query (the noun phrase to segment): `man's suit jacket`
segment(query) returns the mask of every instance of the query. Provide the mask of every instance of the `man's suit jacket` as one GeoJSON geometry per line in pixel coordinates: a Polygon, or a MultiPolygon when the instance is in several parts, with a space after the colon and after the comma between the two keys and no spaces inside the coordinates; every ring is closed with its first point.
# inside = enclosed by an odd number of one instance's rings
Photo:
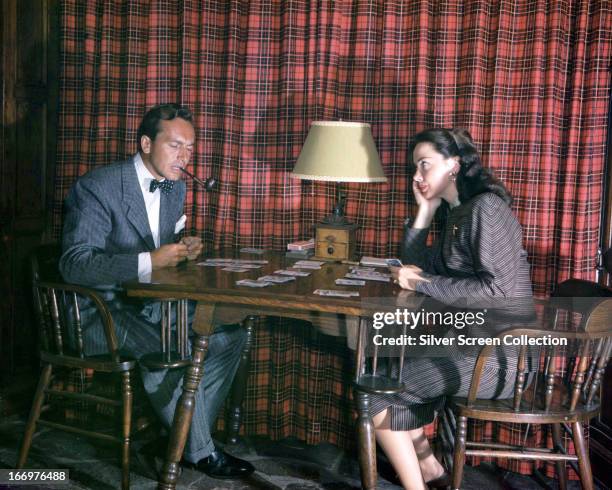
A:
{"type": "MultiPolygon", "coordinates": [[[[155,247],[149,224],[143,196],[139,184],[133,159],[94,169],[78,179],[72,188],[65,202],[65,219],[63,233],[63,252],[60,262],[60,269],[65,281],[105,290],[108,301],[123,281],[136,278],[138,274],[138,253],[154,251],[155,247]]],[[[173,243],[175,226],[182,214],[186,188],[184,181],[177,181],[169,194],[161,193],[159,234],[161,245],[173,243]]]]}

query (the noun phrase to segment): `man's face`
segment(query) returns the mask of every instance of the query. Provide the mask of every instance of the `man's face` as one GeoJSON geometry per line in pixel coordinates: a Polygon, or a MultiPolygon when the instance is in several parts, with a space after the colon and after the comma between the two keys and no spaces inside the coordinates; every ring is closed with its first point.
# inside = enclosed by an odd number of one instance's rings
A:
{"type": "Polygon", "coordinates": [[[159,122],[159,130],[154,140],[145,135],[141,137],[142,156],[144,164],[156,179],[180,180],[182,173],[178,168],[185,168],[190,161],[192,156],[195,138],[195,132],[191,123],[181,118],[177,118],[167,121],[163,120],[159,122]]]}

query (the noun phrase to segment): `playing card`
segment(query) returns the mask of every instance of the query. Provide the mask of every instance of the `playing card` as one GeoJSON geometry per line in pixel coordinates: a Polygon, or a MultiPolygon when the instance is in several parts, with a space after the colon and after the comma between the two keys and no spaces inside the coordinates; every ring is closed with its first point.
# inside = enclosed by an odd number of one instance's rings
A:
{"type": "Polygon", "coordinates": [[[350,291],[333,290],[323,289],[318,289],[313,292],[313,294],[324,296],[345,297],[343,298],[356,297],[360,296],[358,292],[350,291]]]}
{"type": "Polygon", "coordinates": [[[387,265],[386,260],[388,259],[374,257],[364,256],[363,258],[362,256],[360,263],[365,266],[384,267],[388,266],[387,265]]]}
{"type": "Polygon", "coordinates": [[[358,286],[363,286],[366,284],[365,280],[349,279],[343,278],[339,278],[335,280],[335,284],[337,285],[358,286]]]}
{"type": "Polygon", "coordinates": [[[272,283],[264,281],[258,281],[250,279],[243,279],[242,280],[238,280],[235,284],[239,286],[243,286],[260,288],[270,286],[272,283]]]}
{"type": "Polygon", "coordinates": [[[377,272],[376,268],[372,267],[367,267],[355,266],[350,268],[350,271],[353,273],[372,272],[377,272]]]}
{"type": "Polygon", "coordinates": [[[320,266],[304,265],[300,265],[294,264],[294,266],[293,267],[301,269],[314,270],[320,270],[321,268],[320,266]]]}
{"type": "Polygon", "coordinates": [[[295,281],[295,277],[286,276],[274,275],[264,275],[266,276],[262,276],[257,279],[259,281],[265,281],[275,283],[284,283],[288,282],[295,281]]]}
{"type": "Polygon", "coordinates": [[[310,275],[310,273],[308,272],[298,270],[294,270],[284,269],[285,270],[280,270],[274,271],[274,274],[278,274],[282,275],[300,277],[305,277],[310,275]]]}
{"type": "Polygon", "coordinates": [[[248,269],[259,269],[263,266],[262,265],[249,263],[237,262],[233,262],[232,265],[234,267],[238,267],[248,269]]]}
{"type": "Polygon", "coordinates": [[[367,280],[383,282],[390,282],[390,276],[382,275],[368,275],[348,273],[345,276],[345,278],[367,280]]]}
{"type": "Polygon", "coordinates": [[[244,265],[248,264],[255,265],[263,265],[268,264],[268,260],[258,260],[252,259],[254,260],[246,259],[231,259],[232,262],[236,264],[244,265]]]}
{"type": "Polygon", "coordinates": [[[402,267],[403,265],[400,259],[394,258],[390,258],[386,260],[387,265],[391,267],[402,267]]]}

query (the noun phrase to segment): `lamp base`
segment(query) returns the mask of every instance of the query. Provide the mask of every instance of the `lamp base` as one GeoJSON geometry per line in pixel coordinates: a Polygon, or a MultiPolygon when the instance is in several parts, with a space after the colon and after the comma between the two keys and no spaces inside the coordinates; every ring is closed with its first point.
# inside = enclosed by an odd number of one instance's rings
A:
{"type": "Polygon", "coordinates": [[[331,213],[323,219],[322,223],[331,225],[336,226],[347,226],[352,224],[348,220],[344,214],[344,210],[346,205],[347,195],[345,191],[340,187],[340,184],[338,184],[337,197],[337,201],[331,213]]]}
{"type": "Polygon", "coordinates": [[[316,232],[315,245],[315,259],[336,261],[349,260],[353,260],[355,255],[356,245],[355,232],[359,225],[350,223],[342,216],[346,221],[346,223],[328,223],[324,221],[315,225],[316,232]]]}
{"type": "Polygon", "coordinates": [[[353,225],[349,221],[346,216],[334,214],[332,213],[327,216],[323,219],[321,223],[323,224],[327,224],[336,226],[340,226],[353,225]]]}

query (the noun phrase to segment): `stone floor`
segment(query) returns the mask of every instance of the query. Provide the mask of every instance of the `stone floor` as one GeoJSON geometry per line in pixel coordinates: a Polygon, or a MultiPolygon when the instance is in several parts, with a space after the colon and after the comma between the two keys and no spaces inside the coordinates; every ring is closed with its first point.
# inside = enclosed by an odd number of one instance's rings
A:
{"type": "MultiPolygon", "coordinates": [[[[184,469],[179,481],[177,489],[238,490],[351,490],[360,488],[358,464],[354,457],[328,444],[322,444],[315,447],[291,440],[273,443],[265,440],[250,440],[227,449],[232,453],[252,462],[257,471],[246,481],[226,481],[214,480],[194,470],[184,469]]],[[[119,488],[120,476],[118,450],[74,435],[44,428],[39,431],[34,440],[27,463],[27,468],[69,468],[71,483],[57,488],[64,489],[86,489],[105,490],[119,488]]],[[[490,465],[481,465],[475,468],[466,467],[462,489],[518,489],[525,490],[545,488],[529,477],[501,471],[490,465]]],[[[155,470],[161,463],[149,438],[134,440],[131,467],[131,489],[156,489],[155,470]]],[[[25,421],[16,416],[0,421],[0,468],[14,468],[25,421]]],[[[378,483],[379,490],[401,489],[380,475],[378,483]]],[[[51,486],[22,486],[23,489],[55,488],[51,486]]],[[[387,474],[384,464],[379,464],[380,474],[387,474]]],[[[557,488],[552,481],[550,488],[557,488]]],[[[569,488],[579,488],[578,484],[569,488]]]]}

